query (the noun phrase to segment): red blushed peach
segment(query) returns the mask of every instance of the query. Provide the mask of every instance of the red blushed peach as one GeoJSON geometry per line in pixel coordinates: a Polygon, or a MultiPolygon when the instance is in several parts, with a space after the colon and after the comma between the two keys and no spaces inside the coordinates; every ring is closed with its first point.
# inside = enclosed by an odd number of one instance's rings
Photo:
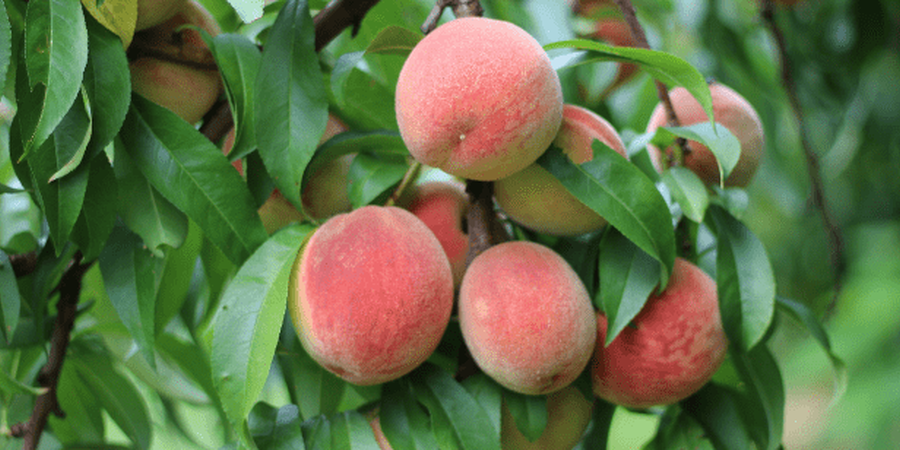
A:
{"type": "Polygon", "coordinates": [[[548,248],[532,242],[514,241],[496,245],[473,259],[465,274],[459,293],[459,319],[464,340],[478,366],[489,376],[510,390],[531,395],[554,392],[570,384],[585,368],[592,352],[596,338],[596,326],[593,309],[586,289],[576,273],[560,256],[548,248]]]}
{"type": "Polygon", "coordinates": [[[369,206],[332,217],[316,230],[298,256],[290,281],[289,309],[301,343],[312,358],[326,369],[349,382],[360,385],[378,384],[395,379],[409,372],[426,360],[435,349],[449,322],[453,301],[453,281],[449,262],[434,234],[415,216],[402,208],[369,206]]]}
{"type": "Polygon", "coordinates": [[[593,405],[593,399],[588,399],[575,387],[571,385],[548,395],[547,402],[548,417],[546,426],[541,436],[534,442],[529,441],[517,428],[514,419],[505,402],[502,404],[501,427],[501,447],[505,450],[571,450],[581,439],[591,420],[593,405]]]}
{"type": "Polygon", "coordinates": [[[406,208],[427,225],[435,235],[446,253],[452,267],[454,278],[454,286],[458,287],[465,271],[466,256],[468,249],[468,237],[463,228],[463,220],[466,214],[468,199],[463,187],[457,183],[445,182],[430,182],[416,187],[413,200],[406,208]]]}
{"type": "MultiPolygon", "coordinates": [[[[721,84],[714,83],[709,86],[712,96],[715,121],[724,126],[740,141],[741,151],[738,162],[724,184],[730,187],[745,187],[750,181],[758,167],[765,149],[763,128],[760,119],[752,105],[735,91],[721,84]]],[[[707,184],[718,184],[720,179],[717,161],[708,148],[695,141],[688,141],[692,151],[685,156],[684,165],[694,172],[707,184]]],[[[683,126],[709,121],[700,105],[686,89],[679,87],[672,89],[669,93],[676,115],[683,126]]],[[[647,132],[653,132],[661,126],[667,126],[666,113],[662,104],[658,104],[652,114],[647,127],[647,132]]],[[[651,148],[651,152],[659,152],[659,149],[651,148]]]]}
{"type": "MultiPolygon", "coordinates": [[[[578,200],[552,175],[537,164],[532,164],[523,170],[494,183],[495,198],[499,206],[512,220],[538,232],[556,235],[576,235],[598,230],[606,224],[606,220],[578,200]]],[[[593,159],[592,141],[598,139],[626,158],[626,150],[617,132],[609,122],[589,110],[573,105],[565,105],[563,115],[564,119],[554,143],[564,151],[575,164],[582,164],[593,159]]]]}
{"type": "Polygon", "coordinates": [[[562,93],[559,79],[542,47],[525,31],[511,23],[485,18],[471,17],[457,19],[440,26],[416,45],[401,70],[396,89],[396,115],[401,134],[412,156],[420,162],[460,177],[487,181],[499,179],[521,170],[536,160],[546,149],[555,136],[562,118],[562,93]]]}
{"type": "Polygon", "coordinates": [[[195,25],[215,36],[222,32],[210,13],[194,0],[190,0],[182,5],[181,9],[170,19],[161,24],[135,34],[129,53],[134,57],[129,64],[133,91],[174,112],[189,123],[196,123],[209,111],[220,95],[222,88],[221,79],[210,52],[197,30],[182,27],[186,25],[195,25]],[[165,55],[165,60],[159,56],[165,55]]]}
{"type": "Polygon", "coordinates": [[[606,316],[597,313],[597,343],[591,365],[593,389],[597,396],[615,404],[637,408],[675,403],[693,394],[708,382],[725,359],[728,343],[722,325],[718,304],[716,284],[709,276],[696,266],[685,260],[678,258],[667,288],[663,293],[651,296],[631,326],[625,327],[608,347],[604,347],[607,327],[606,316]]]}

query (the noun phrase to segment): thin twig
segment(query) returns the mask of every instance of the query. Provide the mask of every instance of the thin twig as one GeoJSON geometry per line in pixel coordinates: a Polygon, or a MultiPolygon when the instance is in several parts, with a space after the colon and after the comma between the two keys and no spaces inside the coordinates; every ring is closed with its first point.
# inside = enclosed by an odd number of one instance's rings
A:
{"type": "Polygon", "coordinates": [[[805,131],[802,109],[797,93],[790,60],[787,53],[785,39],[780,29],[777,25],[774,13],[775,9],[773,0],[763,0],[761,14],[775,40],[781,62],[781,71],[782,81],[792,108],[800,136],[803,151],[811,183],[813,205],[818,209],[831,246],[831,262],[834,278],[834,294],[831,301],[826,310],[827,315],[833,314],[842,286],[842,280],[845,270],[844,246],[841,228],[833,219],[824,192],[824,188],[818,156],[812,148],[805,131]]]}

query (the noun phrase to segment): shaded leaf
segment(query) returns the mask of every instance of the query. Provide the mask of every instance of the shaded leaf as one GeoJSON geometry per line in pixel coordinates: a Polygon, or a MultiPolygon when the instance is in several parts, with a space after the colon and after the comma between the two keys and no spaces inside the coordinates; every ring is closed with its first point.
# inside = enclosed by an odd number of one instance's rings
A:
{"type": "Polygon", "coordinates": [[[197,226],[189,224],[188,236],[180,247],[168,250],[160,284],[160,288],[157,294],[155,321],[155,331],[158,335],[180,311],[186,300],[197,264],[202,242],[201,233],[197,226]]]}
{"type": "Polygon", "coordinates": [[[354,157],[348,173],[349,187],[349,197],[351,204],[354,209],[370,204],[402,180],[409,166],[403,156],[378,156],[362,153],[354,157]]]}
{"type": "Polygon", "coordinates": [[[746,426],[741,417],[742,399],[739,393],[713,383],[708,383],[696,393],[684,400],[681,404],[685,411],[701,425],[717,449],[728,450],[749,450],[751,440],[746,426]]]}
{"type": "MultiPolygon", "coordinates": [[[[6,78],[12,58],[12,32],[6,7],[4,2],[0,4],[0,86],[6,86],[6,78]]],[[[4,191],[0,190],[0,194],[4,191]]]]}
{"type": "Polygon", "coordinates": [[[517,428],[528,441],[533,442],[540,438],[547,424],[548,417],[547,404],[547,397],[544,395],[526,395],[507,390],[503,391],[503,399],[515,422],[517,428]]]}
{"type": "Polygon", "coordinates": [[[717,288],[724,328],[732,345],[736,345],[744,351],[751,349],[761,340],[769,326],[774,315],[775,293],[775,281],[771,265],[763,245],[755,235],[743,224],[719,207],[715,206],[708,209],[718,235],[716,271],[717,288]]]}
{"type": "Polygon", "coordinates": [[[709,195],[704,184],[693,172],[686,168],[682,167],[671,167],[662,174],[662,180],[669,189],[674,199],[680,206],[685,215],[691,220],[697,223],[702,222],[709,204],[709,195]]]}
{"type": "Polygon", "coordinates": [[[317,150],[306,171],[307,176],[316,172],[327,163],[344,155],[354,153],[367,153],[380,156],[408,156],[409,153],[398,131],[377,130],[368,132],[350,131],[338,134],[324,143],[317,150]]]}
{"type": "Polygon", "coordinates": [[[305,0],[288,0],[276,19],[262,55],[261,66],[256,86],[256,125],[259,153],[276,186],[289,201],[302,212],[301,187],[304,172],[324,132],[327,119],[327,103],[325,85],[314,46],[314,26],[305,0]]]}
{"type": "Polygon", "coordinates": [[[279,352],[278,356],[288,388],[300,409],[302,418],[309,418],[322,414],[332,414],[338,411],[339,406],[347,385],[343,380],[325,369],[311,358],[300,344],[294,327],[290,318],[286,316],[282,330],[280,346],[284,348],[284,352],[279,352]]]}
{"type": "Polygon", "coordinates": [[[105,426],[103,421],[102,408],[99,400],[81,378],[73,365],[63,364],[58,383],[56,393],[60,408],[66,413],[66,418],[59,418],[52,414],[48,417],[48,424],[52,427],[53,433],[63,443],[100,444],[104,442],[105,426]]]}
{"type": "Polygon", "coordinates": [[[783,435],[785,399],[784,386],[779,369],[773,356],[765,345],[758,345],[747,353],[732,351],[732,359],[737,370],[747,387],[747,391],[740,409],[747,424],[751,436],[759,449],[776,450],[781,448],[783,435]]]}
{"type": "Polygon", "coordinates": [[[249,429],[254,441],[259,448],[275,450],[281,449],[288,450],[301,450],[305,448],[301,426],[301,419],[296,405],[287,405],[277,409],[265,403],[258,403],[251,410],[248,419],[249,429]]]}
{"type": "Polygon", "coordinates": [[[642,172],[619,154],[596,139],[593,143],[594,156],[591,161],[579,165],[575,164],[554,145],[537,160],[538,164],[556,177],[577,199],[602,216],[626,237],[647,253],[662,263],[663,267],[661,286],[665,286],[674,264],[675,254],[675,238],[668,206],[655,186],[642,172]]]}
{"type": "Polygon", "coordinates": [[[379,419],[381,430],[394,450],[426,450],[439,447],[430,427],[427,413],[416,400],[407,378],[401,378],[383,385],[381,407],[379,411],[379,419]]]}
{"type": "Polygon", "coordinates": [[[200,226],[206,236],[235,264],[240,264],[264,241],[267,235],[246,185],[219,149],[190,125],[170,111],[135,94],[121,137],[126,151],[150,183],[168,200],[200,226]]]}
{"type": "Polygon", "coordinates": [[[583,439],[585,445],[584,449],[599,450],[603,450],[607,448],[612,420],[617,406],[600,399],[595,399],[594,404],[591,423],[583,439]]]}
{"type": "Polygon", "coordinates": [[[22,301],[15,275],[9,258],[6,253],[0,250],[0,327],[5,342],[9,342],[15,331],[18,324],[22,301]]]}
{"type": "MultiPolygon", "coordinates": [[[[94,157],[110,144],[119,131],[125,119],[131,100],[131,76],[122,40],[90,17],[87,21],[88,37],[88,61],[84,74],[83,87],[90,104],[92,120],[92,134],[87,153],[89,157],[94,157]]],[[[119,2],[123,0],[106,0],[104,9],[111,3],[119,2]]],[[[82,0],[86,3],[92,0],[82,0]]],[[[122,5],[123,9],[130,7],[122,5]]]]}
{"type": "Polygon", "coordinates": [[[289,275],[300,248],[313,229],[305,225],[293,225],[282,229],[270,238],[250,257],[227,287],[214,321],[211,355],[211,364],[214,384],[230,421],[235,425],[241,424],[253,406],[266,381],[286,309],[289,275]]]}
{"type": "Polygon", "coordinates": [[[221,34],[210,40],[204,32],[217,65],[223,80],[226,93],[233,117],[235,137],[233,146],[228,158],[233,161],[245,156],[256,148],[256,125],[254,116],[256,84],[262,56],[258,47],[245,36],[231,33],[221,34]]]}
{"type": "Polygon", "coordinates": [[[659,284],[660,276],[659,262],[651,257],[615,229],[609,229],[601,242],[598,268],[600,284],[595,301],[607,317],[607,327],[606,339],[603,345],[608,346],[615,338],[632,320],[640,311],[650,296],[659,284]]]}
{"type": "Polygon", "coordinates": [[[114,173],[106,156],[102,155],[91,161],[89,176],[81,213],[75,224],[71,238],[78,245],[86,262],[97,258],[104,246],[115,224],[116,214],[117,186],[114,173]]]}

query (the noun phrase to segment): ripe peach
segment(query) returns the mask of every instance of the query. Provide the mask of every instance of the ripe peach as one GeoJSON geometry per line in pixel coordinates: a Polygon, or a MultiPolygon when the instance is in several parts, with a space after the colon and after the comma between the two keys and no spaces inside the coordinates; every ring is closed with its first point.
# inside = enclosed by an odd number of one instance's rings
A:
{"type": "Polygon", "coordinates": [[[132,87],[135,92],[172,111],[190,123],[197,123],[214,104],[222,90],[221,79],[210,51],[197,30],[182,27],[189,24],[195,25],[215,36],[222,32],[212,15],[195,0],[190,0],[170,19],[159,25],[137,33],[129,49],[132,87]]]}
{"type": "Polygon", "coordinates": [[[465,271],[466,256],[468,249],[468,237],[463,228],[463,221],[465,217],[468,203],[468,197],[465,193],[464,188],[457,183],[445,182],[429,182],[416,187],[412,201],[406,208],[424,222],[435,235],[446,253],[452,267],[454,278],[454,286],[458,287],[465,271]]]}
{"type": "Polygon", "coordinates": [[[546,427],[540,437],[534,442],[529,441],[518,429],[511,413],[505,402],[502,404],[501,427],[501,448],[509,450],[571,450],[581,439],[591,420],[593,405],[593,399],[588,399],[575,387],[570,385],[558,391],[550,394],[547,399],[548,418],[546,427]]]}
{"type": "Polygon", "coordinates": [[[367,206],[348,213],[334,216],[317,229],[299,254],[292,273],[289,292],[289,308],[300,341],[310,356],[326,369],[349,382],[360,385],[378,384],[395,379],[409,372],[426,360],[435,349],[449,322],[453,301],[452,273],[446,255],[434,235],[418,218],[402,208],[367,206]]]}
{"type": "Polygon", "coordinates": [[[137,0],[137,18],[135,31],[143,30],[160,24],[172,18],[185,4],[186,0],[137,0]]]}
{"type": "Polygon", "coordinates": [[[511,241],[494,246],[477,256],[470,264],[463,278],[459,296],[459,320],[464,340],[478,366],[500,384],[514,391],[531,395],[554,392],[570,384],[586,366],[592,352],[596,338],[596,325],[588,293],[578,276],[565,260],[547,247],[527,241],[511,241]]]}
{"type": "Polygon", "coordinates": [[[395,108],[401,135],[414,158],[420,162],[460,177],[487,181],[499,179],[521,170],[536,160],[546,149],[555,136],[562,118],[562,92],[559,79],[547,55],[537,41],[520,28],[508,22],[477,17],[455,19],[439,27],[418,43],[403,66],[397,83],[395,108]]]}
{"type": "MultiPolygon", "coordinates": [[[[532,164],[523,170],[494,183],[495,199],[502,210],[513,220],[529,228],[542,233],[557,235],[577,235],[600,229],[606,224],[606,220],[582,203],[565,189],[562,183],[537,164],[532,164]]],[[[566,104],[563,111],[563,122],[554,144],[562,149],[575,164],[582,164],[593,159],[592,141],[597,138],[626,158],[626,150],[617,132],[610,123],[598,115],[584,108],[566,104]]]]}
{"type": "MultiPolygon", "coordinates": [[[[725,181],[725,186],[734,187],[742,187],[748,184],[758,168],[762,156],[765,149],[763,128],[759,117],[750,103],[735,91],[721,84],[714,83],[709,86],[712,96],[715,121],[723,125],[736,136],[740,143],[741,151],[738,163],[725,181]]],[[[695,172],[706,184],[718,184],[720,179],[718,167],[715,157],[706,147],[695,141],[688,141],[692,152],[685,156],[685,166],[695,172]]],[[[679,87],[669,92],[676,115],[683,127],[708,120],[700,105],[686,89],[679,87]]],[[[666,126],[667,119],[663,104],[658,104],[652,114],[647,127],[647,132],[654,132],[659,126],[666,126]]],[[[653,147],[651,151],[660,152],[653,147]]]]}
{"type": "Polygon", "coordinates": [[[607,327],[606,317],[601,313],[597,314],[598,336],[591,367],[594,393],[599,397],[616,404],[637,408],[674,403],[691,395],[707,383],[725,359],[728,342],[722,326],[715,282],[698,267],[678,257],[666,291],[652,295],[633,321],[633,326],[625,327],[609,346],[604,347],[607,327]]]}

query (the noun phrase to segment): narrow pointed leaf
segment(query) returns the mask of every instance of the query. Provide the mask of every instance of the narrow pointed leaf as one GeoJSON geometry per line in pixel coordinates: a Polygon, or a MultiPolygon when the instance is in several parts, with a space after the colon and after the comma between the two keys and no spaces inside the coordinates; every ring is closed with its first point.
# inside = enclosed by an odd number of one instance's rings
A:
{"type": "Polygon", "coordinates": [[[250,432],[256,445],[261,449],[280,450],[303,450],[305,446],[302,432],[300,415],[296,405],[287,405],[277,409],[260,401],[252,410],[248,418],[250,432]]]}
{"type": "Polygon", "coordinates": [[[6,86],[6,78],[12,58],[12,33],[8,15],[4,1],[0,5],[0,86],[6,86]]]}
{"type": "Polygon", "coordinates": [[[126,48],[130,45],[136,28],[137,12],[137,2],[128,0],[80,0],[93,19],[119,38],[121,47],[126,48]]]}
{"type": "Polygon", "coordinates": [[[162,255],[161,247],[166,246],[176,248],[181,246],[188,232],[188,217],[162,196],[139,170],[129,154],[125,150],[121,140],[117,140],[115,146],[115,165],[114,170],[117,183],[117,195],[116,210],[126,225],[141,237],[148,249],[158,255],[162,255]]]}
{"type": "Polygon", "coordinates": [[[703,183],[696,174],[684,167],[673,167],[662,173],[662,180],[670,190],[674,199],[680,206],[686,217],[697,223],[702,222],[709,204],[709,195],[703,183]]]}
{"type": "Polygon", "coordinates": [[[557,178],[576,198],[606,219],[609,223],[640,248],[663,264],[661,286],[665,286],[674,265],[675,253],[675,238],[668,206],[651,180],[632,164],[600,141],[595,140],[593,144],[594,156],[592,160],[580,165],[575,164],[556,147],[552,147],[539,158],[537,163],[557,178]]]}
{"type": "Polygon", "coordinates": [[[13,335],[18,324],[21,307],[21,297],[15,275],[13,271],[11,263],[7,254],[0,250],[0,326],[4,340],[8,342],[13,335]]]}
{"type": "Polygon", "coordinates": [[[255,107],[256,84],[262,57],[257,46],[246,37],[238,34],[229,33],[217,35],[213,40],[210,47],[223,80],[235,126],[235,141],[228,158],[233,161],[245,156],[256,148],[256,139],[254,111],[255,107]]]}
{"type": "MultiPolygon", "coordinates": [[[[597,61],[615,61],[638,64],[653,77],[671,87],[684,86],[701,105],[711,121],[713,117],[712,100],[708,86],[704,77],[699,71],[686,61],[676,56],[663,52],[639,48],[625,47],[615,47],[591,40],[578,39],[562,41],[544,45],[544,50],[565,49],[588,50],[588,56],[572,63],[581,64],[597,61]]],[[[558,72],[564,67],[557,67],[558,72]]]]}
{"type": "Polygon", "coordinates": [[[416,45],[424,36],[421,34],[400,26],[392,25],[381,30],[366,48],[366,53],[370,53],[400,55],[408,55],[416,45]]]}
{"type": "Polygon", "coordinates": [[[381,448],[375,439],[373,431],[367,420],[358,412],[354,410],[350,410],[331,416],[331,448],[336,449],[359,450],[380,450],[381,448]]]}
{"type": "Polygon", "coordinates": [[[409,382],[405,377],[388,383],[383,386],[381,406],[379,413],[379,420],[381,429],[394,450],[424,450],[437,448],[438,444],[430,427],[427,413],[418,403],[413,395],[409,382]]]}
{"type": "Polygon", "coordinates": [[[347,385],[343,380],[323,368],[309,356],[299,343],[290,318],[286,318],[286,322],[283,329],[282,344],[286,349],[286,354],[278,356],[286,378],[286,382],[293,385],[302,417],[309,418],[323,414],[332,414],[338,411],[339,405],[347,385]],[[285,334],[289,334],[290,342],[285,343],[285,334]]]}
{"type": "Polygon", "coordinates": [[[718,240],[716,268],[717,288],[724,328],[732,345],[736,345],[744,351],[750,350],[761,340],[769,326],[774,315],[775,295],[775,281],[771,265],[762,242],[743,224],[719,207],[711,207],[709,211],[717,231],[718,240]]]}
{"type": "Polygon", "coordinates": [[[320,139],[324,132],[327,119],[327,103],[325,86],[314,44],[314,26],[305,0],[288,0],[275,21],[262,56],[261,66],[256,86],[256,121],[257,141],[260,155],[276,186],[293,205],[302,211],[302,202],[300,196],[303,174],[314,153],[320,139]]]}
{"type": "Polygon", "coordinates": [[[29,123],[28,132],[23,134],[24,142],[24,158],[33,150],[40,147],[66,114],[75,100],[81,86],[82,77],[87,61],[87,31],[84,16],[80,3],[67,0],[39,0],[28,3],[26,16],[25,49],[25,57],[30,89],[41,84],[45,90],[38,104],[30,106],[38,110],[31,117],[34,121],[29,123]]]}
{"type": "Polygon", "coordinates": [[[409,166],[405,158],[398,156],[383,156],[379,157],[367,154],[357,154],[351,163],[348,176],[349,184],[349,198],[353,208],[358,208],[367,205],[379,198],[402,180],[409,166]]]}
{"type": "Polygon", "coordinates": [[[82,252],[84,260],[89,261],[97,258],[104,246],[116,222],[116,213],[117,187],[114,172],[105,154],[95,158],[90,164],[89,177],[81,213],[73,228],[72,241],[78,245],[82,252]]]}
{"type": "Polygon", "coordinates": [[[49,178],[57,171],[59,161],[55,136],[51,135],[40,148],[35,150],[28,158],[28,165],[31,170],[31,183],[36,189],[38,202],[47,220],[51,237],[58,251],[67,241],[81,210],[87,186],[89,174],[89,165],[81,165],[74,171],[61,179],[48,183],[49,178]]]}
{"type": "Polygon", "coordinates": [[[71,108],[53,132],[56,146],[57,171],[50,176],[49,183],[64,176],[75,170],[83,160],[92,132],[92,120],[86,98],[81,90],[71,108]]]}
{"type": "Polygon", "coordinates": [[[659,286],[660,270],[659,263],[613,228],[607,232],[600,244],[599,273],[600,285],[598,292],[599,305],[607,318],[607,327],[606,339],[603,345],[608,346],[615,338],[632,320],[639,313],[651,294],[659,286]]]}
{"type": "Polygon", "coordinates": [[[226,412],[233,424],[241,424],[256,401],[268,375],[286,308],[289,275],[300,248],[313,229],[305,225],[295,225],[284,228],[269,239],[250,257],[227,287],[213,325],[211,364],[214,382],[226,412]]]}
{"type": "Polygon", "coordinates": [[[746,426],[741,417],[741,412],[743,399],[738,393],[727,388],[711,383],[709,383],[696,393],[682,402],[683,409],[701,425],[717,449],[728,450],[749,450],[751,440],[746,426]]]}
{"type": "Polygon", "coordinates": [[[105,426],[103,420],[103,411],[98,399],[94,396],[90,389],[80,377],[74,365],[64,364],[61,371],[56,393],[60,407],[66,414],[65,419],[50,415],[47,423],[52,427],[54,435],[63,443],[102,443],[105,435],[105,426]]]}
{"type": "MultiPolygon", "coordinates": [[[[92,130],[91,141],[88,148],[88,157],[96,156],[108,145],[119,132],[127,114],[131,100],[131,81],[126,54],[121,39],[90,17],[87,21],[88,35],[88,62],[85,70],[83,83],[86,96],[90,103],[92,119],[92,130]]],[[[111,3],[121,0],[105,0],[104,9],[111,3]]],[[[86,3],[90,0],[82,0],[86,3]]]]}
{"type": "Polygon", "coordinates": [[[602,450],[606,449],[609,443],[609,437],[613,416],[618,406],[596,398],[594,405],[590,427],[586,432],[583,441],[587,448],[594,450],[602,450]]]}
{"type": "MultiPolygon", "coordinates": [[[[663,141],[670,145],[675,136],[697,141],[707,146],[716,158],[719,170],[720,180],[725,180],[737,164],[741,152],[740,142],[725,126],[719,125],[714,127],[710,122],[703,122],[684,127],[661,127],[657,129],[653,142],[663,141]]],[[[668,145],[661,145],[660,147],[668,147],[668,145]]]]}
{"type": "Polygon", "coordinates": [[[503,399],[515,422],[517,428],[528,441],[533,442],[537,440],[543,433],[546,427],[548,418],[547,403],[547,397],[543,395],[526,395],[506,390],[503,393],[503,399]]]}
{"type": "Polygon", "coordinates": [[[241,264],[267,237],[247,186],[219,149],[195,129],[173,113],[135,94],[121,137],[126,151],[153,187],[200,226],[206,236],[235,264],[241,264]]]}
{"type": "Polygon", "coordinates": [[[774,450],[781,449],[784,423],[785,396],[783,383],[780,371],[773,356],[765,345],[760,345],[745,353],[736,351],[732,352],[732,359],[737,370],[747,387],[747,394],[741,408],[751,436],[759,449],[774,450]]]}
{"type": "Polygon", "coordinates": [[[476,400],[482,407],[490,418],[491,422],[496,429],[501,429],[501,412],[502,398],[504,389],[495,381],[483,373],[480,373],[469,377],[462,381],[463,386],[476,400]]]}
{"type": "Polygon", "coordinates": [[[477,401],[445,371],[427,363],[412,373],[413,385],[417,398],[427,407],[432,418],[432,425],[440,445],[456,447],[466,450],[499,450],[500,446],[499,432],[490,420],[487,414],[477,401]]]}
{"type": "Polygon", "coordinates": [[[306,171],[306,175],[314,173],[327,163],[344,155],[354,153],[367,153],[380,156],[400,156],[407,157],[409,153],[405,146],[399,133],[395,131],[380,130],[366,132],[350,131],[339,134],[325,142],[317,150],[306,171]]]}
{"type": "Polygon", "coordinates": [[[115,227],[99,258],[99,264],[108,296],[119,316],[142,352],[146,361],[155,368],[154,345],[155,328],[154,324],[156,296],[164,265],[164,259],[155,257],[145,248],[140,238],[123,227],[115,227]]]}

